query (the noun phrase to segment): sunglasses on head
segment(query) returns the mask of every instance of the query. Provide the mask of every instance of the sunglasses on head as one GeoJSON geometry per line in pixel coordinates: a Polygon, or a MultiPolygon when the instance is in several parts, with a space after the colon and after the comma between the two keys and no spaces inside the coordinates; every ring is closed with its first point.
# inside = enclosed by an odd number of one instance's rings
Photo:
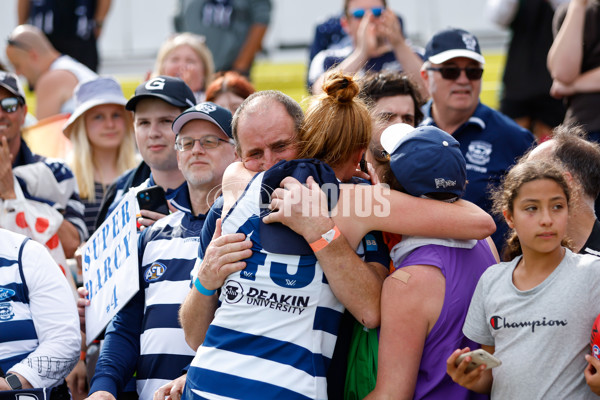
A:
{"type": "Polygon", "coordinates": [[[26,44],[17,40],[11,39],[12,38],[7,38],[7,45],[16,47],[26,51],[30,50],[30,47],[26,44]]]}
{"type": "Polygon", "coordinates": [[[469,80],[477,80],[481,79],[483,72],[483,68],[477,67],[468,67],[462,68],[451,66],[445,67],[438,67],[440,68],[430,67],[426,70],[436,71],[440,72],[443,79],[450,80],[457,80],[464,69],[466,75],[469,80]]]}
{"type": "MultiPolygon", "coordinates": [[[[361,8],[357,8],[350,11],[350,13],[354,18],[359,19],[360,19],[365,15],[366,9],[361,8]]],[[[375,7],[370,9],[372,13],[375,17],[380,17],[385,8],[382,7],[375,7]]]]}
{"type": "Polygon", "coordinates": [[[10,98],[5,98],[1,100],[0,101],[0,108],[4,111],[8,113],[12,113],[16,111],[20,103],[21,103],[19,99],[15,97],[8,97],[10,98]]]}

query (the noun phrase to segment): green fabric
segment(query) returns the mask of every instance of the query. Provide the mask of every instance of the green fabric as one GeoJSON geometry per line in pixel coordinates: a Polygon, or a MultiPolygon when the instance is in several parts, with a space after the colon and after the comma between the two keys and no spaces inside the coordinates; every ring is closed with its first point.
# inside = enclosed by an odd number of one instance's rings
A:
{"type": "Polygon", "coordinates": [[[354,323],[353,332],[348,357],[348,364],[344,394],[345,400],[353,400],[362,399],[368,395],[375,387],[377,374],[378,352],[378,340],[377,329],[368,329],[355,320],[354,323]]]}

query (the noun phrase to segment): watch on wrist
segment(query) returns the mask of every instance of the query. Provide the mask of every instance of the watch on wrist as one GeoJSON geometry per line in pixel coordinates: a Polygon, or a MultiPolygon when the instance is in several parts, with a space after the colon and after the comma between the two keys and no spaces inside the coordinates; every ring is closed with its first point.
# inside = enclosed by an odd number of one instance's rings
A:
{"type": "Polygon", "coordinates": [[[22,385],[19,379],[16,375],[12,373],[8,373],[5,377],[5,379],[8,384],[12,390],[17,390],[22,389],[22,385]]]}

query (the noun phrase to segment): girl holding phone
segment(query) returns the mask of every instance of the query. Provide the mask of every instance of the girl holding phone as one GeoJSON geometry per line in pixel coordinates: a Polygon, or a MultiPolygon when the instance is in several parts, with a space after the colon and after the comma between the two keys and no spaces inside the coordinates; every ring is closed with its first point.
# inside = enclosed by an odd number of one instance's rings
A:
{"type": "Polygon", "coordinates": [[[600,310],[600,304],[596,300],[600,294],[600,259],[590,255],[574,254],[567,246],[566,233],[570,192],[563,173],[547,162],[521,162],[509,171],[502,186],[494,195],[494,210],[502,213],[512,231],[503,258],[509,261],[492,266],[483,274],[474,293],[463,329],[464,334],[502,361],[502,365],[490,370],[484,364],[470,372],[465,372],[471,360],[468,356],[456,366],[456,359],[470,348],[457,349],[447,360],[447,371],[454,381],[475,392],[490,393],[492,398],[529,399],[562,398],[592,399],[596,397],[586,385],[583,372],[586,367],[585,355],[589,352],[589,340],[591,327],[600,310]]]}

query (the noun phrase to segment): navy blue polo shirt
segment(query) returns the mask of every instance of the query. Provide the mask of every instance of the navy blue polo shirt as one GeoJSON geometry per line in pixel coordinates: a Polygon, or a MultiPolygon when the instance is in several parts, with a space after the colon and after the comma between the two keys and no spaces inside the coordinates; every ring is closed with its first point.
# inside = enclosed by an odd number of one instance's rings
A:
{"type": "MultiPolygon", "coordinates": [[[[531,132],[521,127],[511,119],[499,112],[483,104],[479,103],[473,115],[454,132],[450,132],[459,143],[466,162],[468,183],[463,198],[474,203],[491,214],[492,204],[490,197],[490,187],[497,188],[503,176],[518,159],[535,143],[535,139],[531,132]]],[[[498,227],[492,237],[499,251],[502,249],[508,227],[502,217],[493,216],[498,227]]],[[[436,125],[431,114],[431,99],[423,108],[425,118],[421,125],[436,125]]]]}

